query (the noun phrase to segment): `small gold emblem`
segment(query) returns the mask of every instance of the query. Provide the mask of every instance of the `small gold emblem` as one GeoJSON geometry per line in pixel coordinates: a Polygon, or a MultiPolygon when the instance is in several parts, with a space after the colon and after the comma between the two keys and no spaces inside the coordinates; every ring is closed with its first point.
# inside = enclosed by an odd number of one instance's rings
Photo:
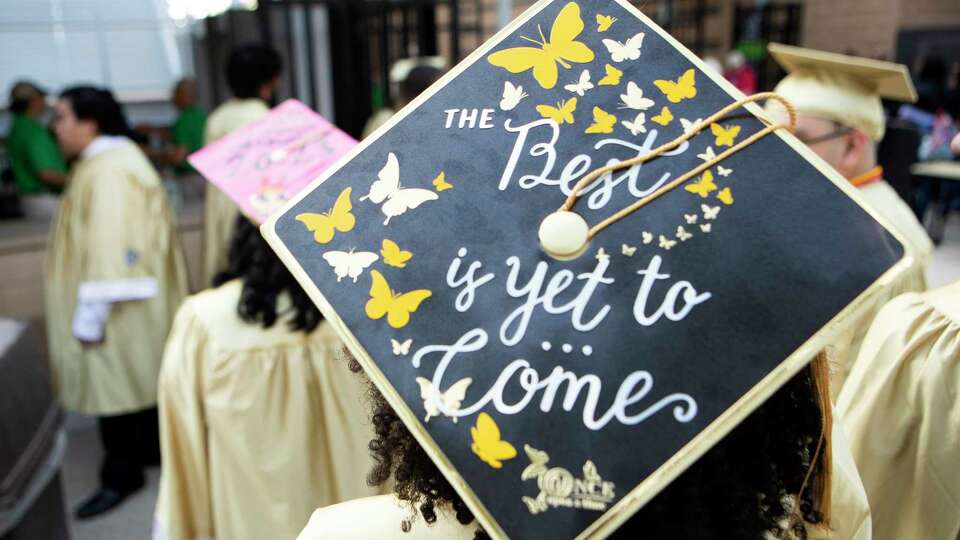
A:
{"type": "Polygon", "coordinates": [[[577,478],[567,470],[559,467],[547,468],[549,457],[545,451],[536,449],[528,445],[524,445],[524,449],[531,463],[524,470],[521,475],[521,481],[536,479],[540,492],[535,498],[523,496],[522,500],[533,515],[546,511],[551,507],[556,507],[604,511],[615,497],[615,486],[613,482],[605,481],[600,476],[594,463],[588,459],[583,466],[583,478],[577,478]]]}

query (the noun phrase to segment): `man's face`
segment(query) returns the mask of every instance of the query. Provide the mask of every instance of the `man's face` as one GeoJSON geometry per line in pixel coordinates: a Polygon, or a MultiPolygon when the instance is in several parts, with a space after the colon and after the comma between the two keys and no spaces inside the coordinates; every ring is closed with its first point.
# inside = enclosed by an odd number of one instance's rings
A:
{"type": "Polygon", "coordinates": [[[53,129],[62,151],[66,157],[71,158],[80,154],[86,146],[90,144],[96,136],[96,125],[93,121],[79,120],[76,116],[70,102],[64,99],[59,99],[55,105],[54,112],[53,129]]]}
{"type": "MultiPolygon", "coordinates": [[[[795,135],[813,151],[833,167],[843,173],[843,158],[848,145],[847,137],[851,131],[832,121],[804,114],[798,112],[796,130],[795,135]]],[[[786,124],[790,121],[786,111],[778,109],[769,112],[776,121],[786,124]]]]}

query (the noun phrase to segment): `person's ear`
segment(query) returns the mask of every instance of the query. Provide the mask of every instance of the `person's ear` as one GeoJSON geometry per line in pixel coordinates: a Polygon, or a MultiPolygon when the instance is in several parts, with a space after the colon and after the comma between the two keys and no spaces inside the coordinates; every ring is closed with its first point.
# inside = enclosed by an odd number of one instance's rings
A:
{"type": "Polygon", "coordinates": [[[854,174],[859,174],[858,169],[862,167],[865,156],[873,142],[866,134],[858,130],[853,130],[842,139],[844,145],[840,159],[841,161],[841,170],[846,171],[850,171],[854,174]]]}

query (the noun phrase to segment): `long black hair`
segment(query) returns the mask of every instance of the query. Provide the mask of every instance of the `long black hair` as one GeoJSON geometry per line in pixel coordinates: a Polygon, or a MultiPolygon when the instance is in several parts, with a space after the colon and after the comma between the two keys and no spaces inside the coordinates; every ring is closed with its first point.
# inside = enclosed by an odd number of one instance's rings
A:
{"type": "Polygon", "coordinates": [[[289,296],[295,315],[289,322],[290,331],[313,332],[323,319],[321,313],[261,236],[257,227],[241,214],[237,218],[229,251],[228,269],[215,276],[213,284],[216,288],[230,280],[240,278],[243,282],[243,289],[237,308],[238,315],[244,322],[261,324],[265,328],[271,328],[278,319],[277,304],[278,297],[285,293],[289,296]]]}
{"type": "MultiPolygon", "coordinates": [[[[802,370],[721,441],[615,532],[610,538],[641,538],[649,540],[695,539],[699,540],[762,539],[767,532],[778,538],[806,539],[804,523],[823,524],[827,517],[821,513],[810,482],[802,489],[809,472],[811,479],[823,479],[829,469],[828,445],[821,446],[825,389],[818,385],[813,365],[802,370]],[[794,508],[795,495],[803,491],[797,512],[794,508]]],[[[376,463],[367,478],[371,486],[384,485],[392,476],[398,498],[416,506],[427,523],[436,522],[438,507],[450,507],[461,524],[468,525],[474,521],[473,515],[378,390],[371,383],[368,390],[375,436],[368,446],[376,463]]],[[[348,354],[351,371],[361,372],[360,364],[348,354]]],[[[479,529],[475,540],[489,539],[488,535],[479,529]]]]}
{"type": "Polygon", "coordinates": [[[125,113],[110,90],[90,86],[76,86],[66,90],[60,95],[61,99],[68,100],[78,120],[91,120],[97,123],[99,135],[126,136],[130,137],[133,133],[129,126],[125,113]]]}

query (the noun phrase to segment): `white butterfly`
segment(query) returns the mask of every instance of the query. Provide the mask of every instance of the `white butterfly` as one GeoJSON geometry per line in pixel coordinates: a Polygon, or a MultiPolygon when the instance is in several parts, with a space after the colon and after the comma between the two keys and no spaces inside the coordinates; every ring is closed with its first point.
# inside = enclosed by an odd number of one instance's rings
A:
{"type": "Polygon", "coordinates": [[[670,240],[663,235],[659,235],[659,247],[660,247],[666,250],[669,250],[675,246],[677,242],[673,240],[670,240]]]}
{"type": "Polygon", "coordinates": [[[529,95],[523,91],[523,87],[518,85],[514,85],[509,81],[505,81],[503,95],[500,105],[501,110],[506,111],[511,111],[525,98],[529,95]]]}
{"type": "Polygon", "coordinates": [[[684,217],[687,224],[696,224],[698,219],[698,215],[696,214],[684,214],[684,217]]]}
{"type": "Polygon", "coordinates": [[[708,146],[705,152],[697,155],[698,158],[706,162],[712,160],[716,158],[716,154],[712,148],[712,146],[708,146]]]}
{"type": "Polygon", "coordinates": [[[680,118],[680,122],[683,130],[685,134],[693,131],[695,126],[702,121],[701,117],[693,121],[684,118],[680,118]]]}
{"type": "Polygon", "coordinates": [[[712,229],[712,224],[708,223],[700,225],[700,229],[705,233],[710,233],[712,229]]]}
{"type": "Polygon", "coordinates": [[[626,244],[622,244],[622,254],[626,256],[631,257],[636,253],[637,249],[638,248],[634,246],[630,246],[626,244]]]}
{"type": "Polygon", "coordinates": [[[720,212],[721,208],[720,206],[711,207],[705,204],[701,204],[701,208],[704,213],[704,218],[707,220],[715,220],[720,212]]]}
{"type": "Polygon", "coordinates": [[[645,113],[641,112],[636,117],[633,121],[622,121],[622,125],[629,130],[633,136],[637,136],[640,133],[646,133],[647,130],[645,124],[646,120],[645,113]]]}
{"type": "Polygon", "coordinates": [[[360,198],[361,202],[368,199],[375,204],[382,204],[381,210],[387,218],[384,222],[385,227],[392,217],[402,215],[408,210],[415,209],[426,201],[437,200],[439,196],[431,190],[411,188],[401,189],[399,181],[399,164],[395,154],[391,152],[384,168],[378,173],[378,180],[374,181],[368,194],[360,198]]]}
{"type": "Polygon", "coordinates": [[[584,69],[578,81],[565,86],[564,88],[569,91],[577,94],[582,97],[589,90],[595,88],[591,81],[591,76],[589,70],[584,69]]]}
{"type": "Polygon", "coordinates": [[[719,164],[717,170],[719,175],[723,177],[728,177],[733,171],[733,169],[726,168],[720,165],[719,164]]]}
{"type": "Polygon", "coordinates": [[[643,243],[645,244],[649,244],[653,241],[654,237],[653,234],[649,233],[650,232],[643,231],[642,234],[643,243]]]}
{"type": "Polygon", "coordinates": [[[357,282],[358,277],[362,274],[363,270],[370,266],[379,259],[379,256],[371,252],[359,252],[327,251],[322,256],[334,270],[339,283],[345,277],[352,278],[353,282],[357,282]]]}
{"type": "Polygon", "coordinates": [[[409,352],[413,341],[412,338],[408,339],[401,343],[396,340],[391,338],[391,344],[394,355],[403,356],[407,355],[409,352]]]}
{"type": "Polygon", "coordinates": [[[655,105],[654,100],[647,98],[643,96],[643,90],[635,83],[631,81],[627,85],[626,94],[621,94],[620,97],[622,101],[622,108],[628,108],[638,110],[646,110],[655,105]]]}
{"type": "Polygon", "coordinates": [[[678,226],[676,235],[681,241],[685,241],[693,237],[693,235],[687,231],[685,229],[683,226],[678,226]]]}
{"type": "Polygon", "coordinates": [[[641,49],[645,34],[642,32],[635,35],[624,43],[609,39],[602,40],[602,42],[609,51],[614,62],[621,62],[625,60],[637,60],[641,54],[641,49]]]}
{"type": "MultiPolygon", "coordinates": [[[[450,386],[446,392],[441,393],[433,386],[432,381],[422,377],[417,377],[416,381],[420,387],[421,397],[424,401],[424,407],[427,413],[424,421],[429,422],[430,418],[442,415],[437,403],[442,403],[445,408],[451,411],[458,411],[468,389],[472,382],[472,378],[464,378],[450,386]]],[[[457,417],[453,415],[452,419],[455,424],[457,421],[457,417]]]]}

